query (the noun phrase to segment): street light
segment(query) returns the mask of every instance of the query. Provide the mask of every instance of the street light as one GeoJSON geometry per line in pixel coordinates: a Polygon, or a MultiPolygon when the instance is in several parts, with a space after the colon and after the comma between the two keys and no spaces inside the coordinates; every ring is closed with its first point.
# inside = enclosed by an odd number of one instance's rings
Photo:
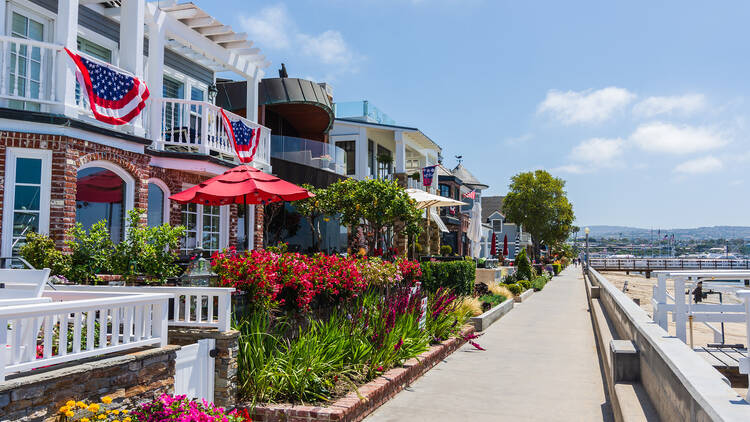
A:
{"type": "Polygon", "coordinates": [[[589,259],[589,236],[590,230],[587,226],[584,230],[586,236],[585,239],[585,255],[586,273],[588,273],[589,259]]]}

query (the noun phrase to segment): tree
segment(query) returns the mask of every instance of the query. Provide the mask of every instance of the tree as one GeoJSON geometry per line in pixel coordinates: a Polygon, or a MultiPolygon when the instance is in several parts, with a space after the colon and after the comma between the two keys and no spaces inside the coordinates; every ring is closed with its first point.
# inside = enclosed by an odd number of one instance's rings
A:
{"type": "Polygon", "coordinates": [[[403,188],[399,187],[395,181],[388,181],[375,179],[358,181],[353,179],[347,179],[330,185],[326,190],[326,200],[328,209],[340,213],[342,223],[350,227],[354,231],[360,229],[365,238],[369,250],[372,254],[381,240],[387,248],[392,246],[394,232],[412,235],[418,234],[420,229],[421,213],[403,188]]]}
{"type": "Polygon", "coordinates": [[[541,244],[552,245],[565,241],[573,230],[574,213],[571,205],[564,190],[565,180],[553,177],[545,170],[537,170],[533,172],[522,172],[512,177],[508,193],[503,202],[503,210],[508,221],[522,225],[524,230],[531,234],[534,248],[534,256],[538,258],[541,244]]]}

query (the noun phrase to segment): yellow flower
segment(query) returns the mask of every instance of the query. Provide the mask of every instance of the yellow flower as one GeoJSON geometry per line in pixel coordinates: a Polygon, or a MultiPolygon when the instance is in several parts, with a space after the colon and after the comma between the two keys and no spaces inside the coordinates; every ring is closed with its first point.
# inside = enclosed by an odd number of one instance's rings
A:
{"type": "Polygon", "coordinates": [[[87,418],[85,417],[83,418],[82,418],[78,421],[81,422],[89,422],[91,421],[87,418]]]}
{"type": "Polygon", "coordinates": [[[129,410],[125,409],[121,411],[123,414],[128,414],[129,412],[129,410]]]}
{"type": "Polygon", "coordinates": [[[97,418],[101,420],[105,419],[106,417],[106,415],[104,414],[99,414],[97,418]]]}
{"type": "Polygon", "coordinates": [[[112,402],[112,398],[109,396],[105,396],[101,398],[102,403],[106,404],[110,404],[112,402]]]}
{"type": "Polygon", "coordinates": [[[83,401],[79,401],[75,404],[79,407],[82,408],[86,408],[87,406],[83,401]]]}
{"type": "Polygon", "coordinates": [[[69,407],[67,406],[63,406],[59,409],[60,413],[64,413],[68,411],[69,409],[69,407]]]}
{"type": "Polygon", "coordinates": [[[120,422],[119,419],[116,419],[111,422],[120,422]]]}
{"type": "Polygon", "coordinates": [[[68,417],[72,417],[76,414],[72,411],[69,410],[65,412],[65,415],[68,417]]]}
{"type": "Polygon", "coordinates": [[[131,418],[129,417],[127,417],[123,419],[123,422],[131,422],[131,418]]]}
{"type": "Polygon", "coordinates": [[[93,413],[95,413],[99,411],[100,407],[100,405],[95,403],[88,406],[88,410],[93,413]]]}
{"type": "Polygon", "coordinates": [[[70,407],[74,407],[76,404],[77,403],[73,400],[70,400],[66,402],[66,407],[67,405],[70,409],[70,407]]]}
{"type": "Polygon", "coordinates": [[[119,410],[115,409],[116,410],[112,410],[112,413],[116,415],[117,415],[121,412],[119,410]]]}

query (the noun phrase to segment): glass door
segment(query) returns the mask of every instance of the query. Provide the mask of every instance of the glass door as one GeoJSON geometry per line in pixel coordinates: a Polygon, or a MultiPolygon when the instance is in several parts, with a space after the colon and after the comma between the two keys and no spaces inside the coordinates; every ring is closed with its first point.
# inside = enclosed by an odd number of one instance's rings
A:
{"type": "MultiPolygon", "coordinates": [[[[42,77],[44,70],[43,53],[42,48],[18,43],[10,44],[9,71],[9,83],[7,94],[13,97],[22,97],[26,99],[11,99],[8,104],[12,108],[26,110],[37,111],[41,110],[41,104],[32,100],[42,98],[42,77]]],[[[45,25],[42,20],[37,20],[13,10],[11,14],[10,31],[12,37],[37,41],[44,41],[45,25]]]]}

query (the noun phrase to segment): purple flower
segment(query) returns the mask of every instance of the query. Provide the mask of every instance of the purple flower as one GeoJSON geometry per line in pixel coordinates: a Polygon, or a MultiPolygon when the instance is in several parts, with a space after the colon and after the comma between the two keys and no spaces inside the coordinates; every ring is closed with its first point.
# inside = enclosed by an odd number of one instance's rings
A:
{"type": "Polygon", "coordinates": [[[394,351],[398,351],[401,347],[403,344],[403,338],[400,338],[398,343],[395,345],[394,346],[394,351]]]}

